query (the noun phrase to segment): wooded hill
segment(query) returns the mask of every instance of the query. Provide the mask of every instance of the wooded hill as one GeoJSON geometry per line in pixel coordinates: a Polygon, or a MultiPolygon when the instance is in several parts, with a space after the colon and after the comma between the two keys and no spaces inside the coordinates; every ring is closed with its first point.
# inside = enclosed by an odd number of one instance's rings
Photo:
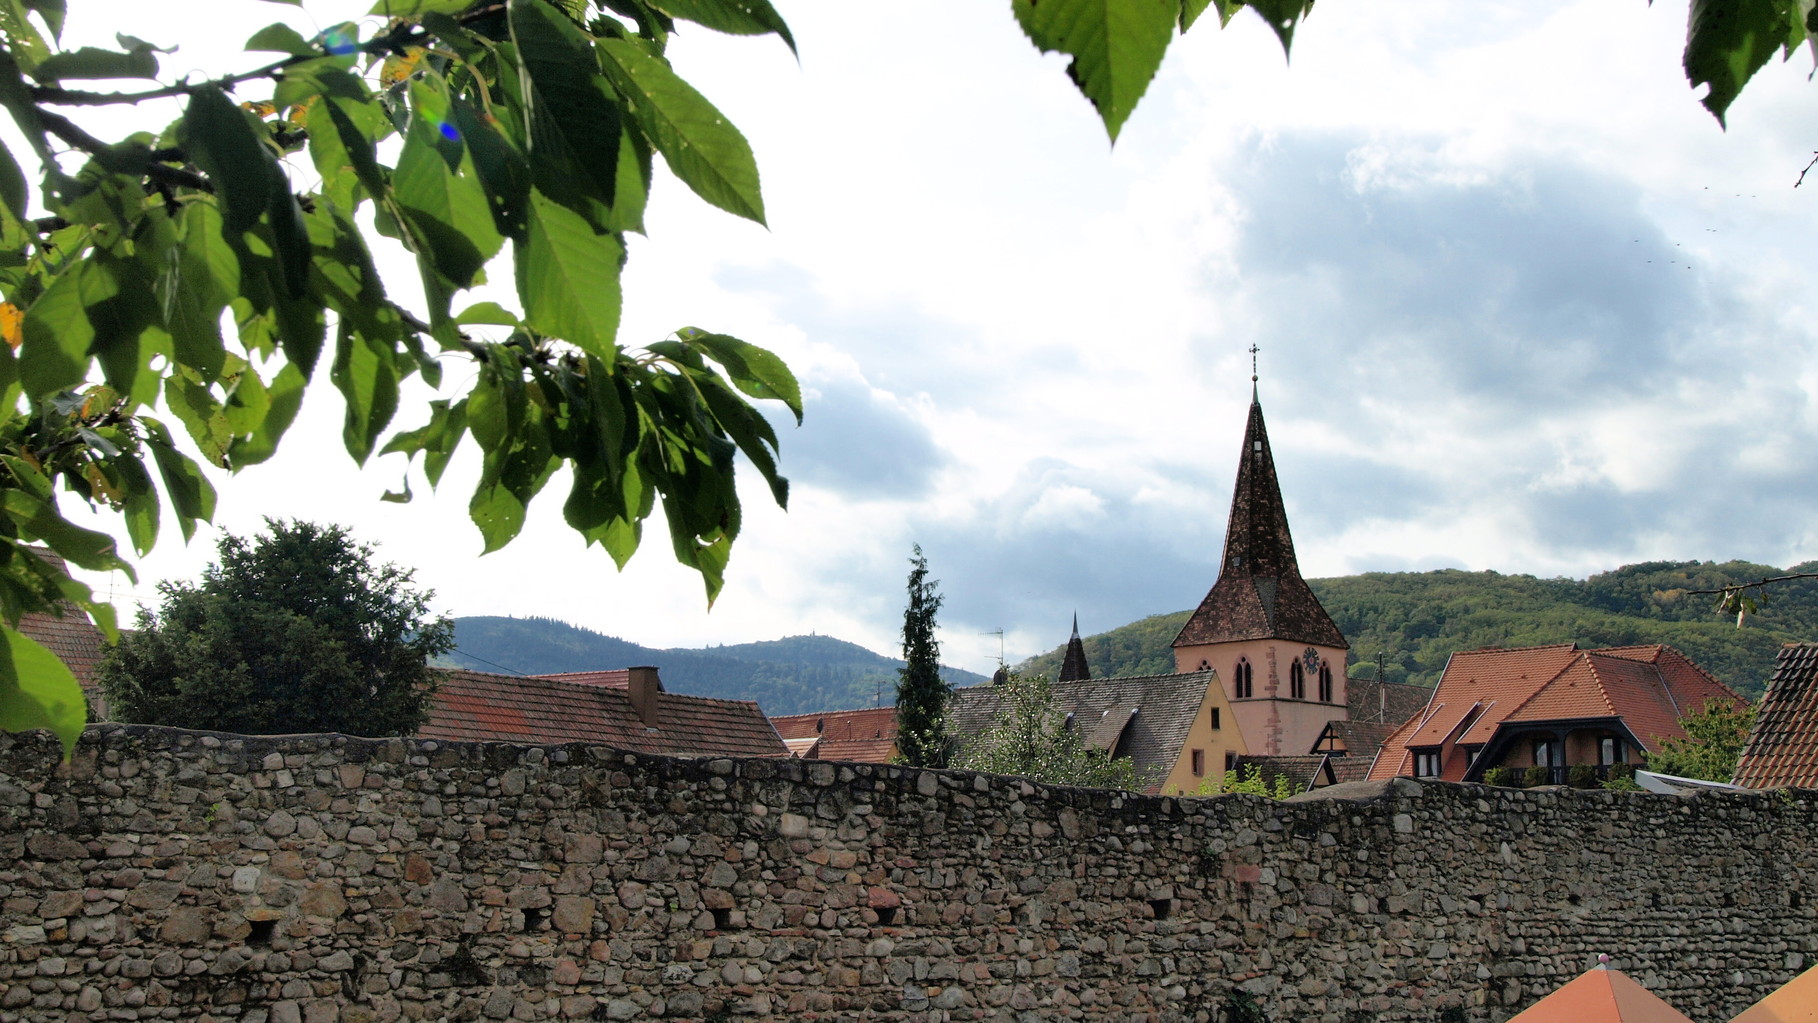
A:
{"type": "MultiPolygon", "coordinates": [[[[1450,570],[1421,573],[1375,573],[1310,581],[1311,586],[1349,641],[1351,674],[1369,678],[1381,653],[1388,680],[1433,685],[1452,652],[1491,646],[1519,646],[1571,642],[1590,647],[1661,643],[1676,647],[1745,696],[1758,697],[1771,674],[1776,653],[1784,642],[1818,640],[1818,579],[1778,583],[1768,589],[1765,603],[1738,629],[1735,617],[1716,613],[1717,597],[1686,592],[1818,569],[1818,561],[1787,568],[1734,562],[1653,562],[1627,566],[1582,580],[1450,570]]],[[[1191,611],[1157,615],[1083,639],[1092,671],[1101,677],[1173,671],[1171,642],[1191,611]]],[[[1057,673],[1063,647],[1025,661],[1019,670],[1057,673]]]]}
{"type": "MultiPolygon", "coordinates": [[[[612,669],[635,665],[657,665],[667,691],[704,696],[757,701],[767,715],[892,705],[897,672],[904,663],[830,636],[796,636],[778,640],[698,649],[654,649],[548,618],[475,617],[456,618],[456,649],[437,663],[487,672],[523,675],[612,669]]],[[[958,687],[988,681],[984,676],[954,668],[942,668],[943,677],[958,687]]]]}

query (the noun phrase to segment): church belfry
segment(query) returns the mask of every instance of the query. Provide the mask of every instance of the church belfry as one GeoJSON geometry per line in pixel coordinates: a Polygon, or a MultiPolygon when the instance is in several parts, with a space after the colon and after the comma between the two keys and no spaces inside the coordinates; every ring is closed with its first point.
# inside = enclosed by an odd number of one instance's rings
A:
{"type": "Polygon", "coordinates": [[[1071,636],[1066,648],[1059,674],[1058,681],[1066,682],[1089,679],[1091,674],[1078,628],[1077,615],[1075,612],[1071,636]]]}
{"type": "Polygon", "coordinates": [[[1329,720],[1346,717],[1344,684],[1346,640],[1300,574],[1259,400],[1253,391],[1217,581],[1174,640],[1177,672],[1212,668],[1218,671],[1254,754],[1306,754],[1329,720]]]}

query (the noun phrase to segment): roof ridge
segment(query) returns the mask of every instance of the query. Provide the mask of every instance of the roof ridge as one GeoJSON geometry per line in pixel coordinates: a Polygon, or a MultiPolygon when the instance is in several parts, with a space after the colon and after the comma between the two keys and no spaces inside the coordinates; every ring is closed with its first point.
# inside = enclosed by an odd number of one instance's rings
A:
{"type": "Polygon", "coordinates": [[[1553,686],[1573,665],[1585,659],[1587,651],[1578,650],[1575,643],[1571,645],[1576,652],[1576,656],[1570,659],[1553,674],[1542,682],[1523,699],[1512,707],[1502,720],[1508,720],[1520,714],[1522,710],[1553,686]]]}

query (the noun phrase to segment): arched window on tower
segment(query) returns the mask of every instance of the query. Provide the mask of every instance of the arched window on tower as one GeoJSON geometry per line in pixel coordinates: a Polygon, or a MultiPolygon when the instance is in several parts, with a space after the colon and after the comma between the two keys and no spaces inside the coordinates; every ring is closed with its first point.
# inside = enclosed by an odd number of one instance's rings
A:
{"type": "Polygon", "coordinates": [[[1290,664],[1290,699],[1305,699],[1305,672],[1298,657],[1290,664]]]}
{"type": "Polygon", "coordinates": [[[1318,698],[1320,702],[1333,703],[1333,678],[1329,664],[1322,662],[1318,674],[1318,698]]]}
{"type": "Polygon", "coordinates": [[[1252,681],[1252,667],[1247,658],[1240,658],[1234,670],[1235,698],[1242,699],[1250,698],[1253,694],[1252,681]]]}

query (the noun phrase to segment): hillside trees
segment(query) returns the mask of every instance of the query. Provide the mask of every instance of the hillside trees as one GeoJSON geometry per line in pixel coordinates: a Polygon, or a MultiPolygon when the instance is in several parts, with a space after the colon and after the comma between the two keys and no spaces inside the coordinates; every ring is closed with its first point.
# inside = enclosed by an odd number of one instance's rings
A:
{"type": "Polygon", "coordinates": [[[943,722],[952,687],[942,678],[939,668],[939,645],[935,635],[936,616],[942,602],[937,581],[928,578],[928,563],[918,543],[913,549],[902,632],[904,666],[901,670],[896,692],[898,736],[896,745],[901,763],[922,767],[946,767],[951,745],[943,722]]]}
{"type": "Polygon", "coordinates": [[[336,732],[372,736],[410,734],[426,719],[435,684],[426,662],[453,646],[453,623],[428,615],[429,593],[413,587],[411,570],[374,562],[372,547],[356,542],[344,527],[267,520],[267,532],[249,541],[226,535],[218,545],[219,561],[206,569],[200,584],[164,583],[159,612],[142,611],[138,630],[107,651],[96,673],[115,717],[127,721],[254,734],[336,732]]]}
{"type": "Polygon", "coordinates": [[[468,508],[489,552],[521,530],[527,505],[561,467],[569,471],[565,521],[623,565],[659,502],[676,559],[699,572],[712,601],[741,522],[732,458],[743,452],[784,504],[775,433],[752,400],[779,400],[800,420],[799,386],[775,355],[726,334],[689,326],[629,348],[617,338],[626,232],[641,231],[656,155],[704,201],[762,224],[758,172],[746,141],[664,58],[678,17],[725,33],[791,35],[766,0],[616,0],[600,9],[578,0],[382,0],[374,18],[306,36],[277,23],[252,36],[246,66],[200,82],[163,73],[158,45],[121,35],[118,49],[59,49],[64,0],[9,0],[0,13],[0,100],[30,151],[0,158],[0,462],[0,728],[54,727],[69,748],[82,726],[82,699],[69,672],[11,627],[22,613],[71,598],[113,636],[112,609],[22,547],[37,540],[83,569],[132,571],[111,537],[66,519],[56,491],[121,514],[134,550],[149,552],[169,515],[187,537],[215,512],[216,492],[200,463],[231,471],[272,458],[310,385],[325,378],[346,404],[341,441],[356,463],[385,452],[417,459],[434,488],[457,447],[471,438],[483,462],[468,508]],[[424,300],[411,305],[395,296],[361,222],[366,218],[413,262],[424,300]],[[410,380],[438,389],[451,361],[463,383],[418,407],[408,430],[390,432],[410,380]],[[517,308],[464,299],[508,252],[517,308]],[[124,137],[101,137],[89,114],[112,106],[146,118],[124,137]],[[89,80],[138,80],[125,92],[87,88],[89,80]],[[174,122],[151,121],[161,100],[177,105],[174,122]]]}

